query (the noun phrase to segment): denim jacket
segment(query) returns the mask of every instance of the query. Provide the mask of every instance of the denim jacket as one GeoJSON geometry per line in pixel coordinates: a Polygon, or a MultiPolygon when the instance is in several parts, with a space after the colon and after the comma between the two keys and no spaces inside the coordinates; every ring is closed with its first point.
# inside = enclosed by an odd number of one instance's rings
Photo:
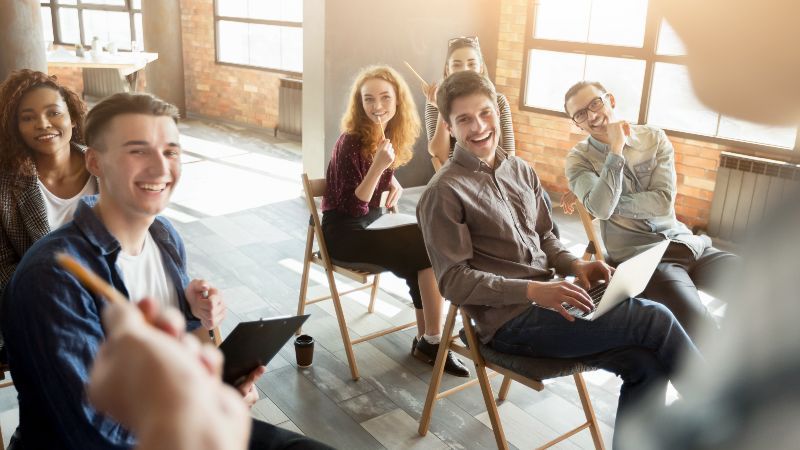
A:
{"type": "Polygon", "coordinates": [[[648,126],[632,125],[622,156],[611,153],[607,145],[591,137],[579,143],[569,152],[566,162],[566,174],[571,190],[591,214],[601,220],[601,233],[609,256],[612,261],[619,263],[653,246],[660,241],[668,239],[687,245],[698,258],[711,243],[707,236],[696,236],[682,223],[678,221],[675,214],[676,174],[674,164],[674,149],[663,130],[648,126]]]}
{"type": "MultiPolygon", "coordinates": [[[[116,262],[120,251],[120,244],[108,231],[91,208],[96,202],[97,196],[82,198],[71,222],[37,241],[21,260],[4,294],[2,328],[6,343],[12,375],[18,392],[20,415],[20,443],[22,448],[109,449],[130,449],[136,444],[133,436],[119,424],[97,412],[87,401],[85,391],[91,365],[105,335],[100,319],[105,300],[88,291],[79,281],[55,263],[54,254],[65,251],[125,295],[127,290],[116,262]]],[[[180,307],[187,319],[189,329],[197,328],[200,322],[191,314],[184,291],[189,282],[184,245],[177,232],[165,218],[157,217],[149,229],[162,254],[165,269],[178,289],[180,307]]]]}

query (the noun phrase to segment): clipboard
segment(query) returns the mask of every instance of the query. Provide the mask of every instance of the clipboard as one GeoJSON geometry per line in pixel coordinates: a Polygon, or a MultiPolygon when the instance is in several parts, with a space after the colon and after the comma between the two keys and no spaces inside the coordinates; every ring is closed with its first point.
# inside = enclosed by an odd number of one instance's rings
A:
{"type": "Polygon", "coordinates": [[[301,316],[286,316],[239,323],[219,347],[224,356],[223,375],[223,381],[232,386],[240,384],[253,369],[266,365],[280,350],[310,315],[306,314],[301,316]]]}

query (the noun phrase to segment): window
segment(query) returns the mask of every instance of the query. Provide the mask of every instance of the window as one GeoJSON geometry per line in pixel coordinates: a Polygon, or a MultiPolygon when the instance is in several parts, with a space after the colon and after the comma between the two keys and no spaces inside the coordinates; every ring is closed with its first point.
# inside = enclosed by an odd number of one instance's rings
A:
{"type": "Polygon", "coordinates": [[[103,46],[113,41],[120,50],[131,50],[132,42],[136,42],[137,48],[143,49],[141,0],[51,0],[41,2],[41,11],[45,40],[64,45],[75,45],[79,43],[87,47],[91,46],[93,38],[98,37],[103,46]]]}
{"type": "Polygon", "coordinates": [[[215,0],[216,11],[215,13],[217,62],[238,65],[261,68],[294,75],[302,74],[303,58],[303,31],[302,27],[303,7],[303,0],[215,0]]]}
{"type": "Polygon", "coordinates": [[[685,64],[685,50],[678,36],[668,23],[649,10],[647,0],[533,0],[532,14],[529,18],[524,59],[526,68],[521,105],[523,109],[562,114],[565,93],[571,85],[580,80],[594,80],[602,82],[617,97],[617,114],[623,119],[639,123],[646,123],[666,129],[674,134],[751,148],[777,156],[798,147],[798,128],[765,126],[727,117],[707,108],[694,95],[685,64]]]}

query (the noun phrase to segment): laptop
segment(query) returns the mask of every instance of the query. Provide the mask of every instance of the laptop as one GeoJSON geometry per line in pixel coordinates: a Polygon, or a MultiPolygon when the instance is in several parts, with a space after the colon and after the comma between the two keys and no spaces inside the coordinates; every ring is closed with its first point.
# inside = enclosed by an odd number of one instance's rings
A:
{"type": "Polygon", "coordinates": [[[587,320],[594,320],[603,315],[625,300],[641,293],[645,288],[671,241],[666,239],[655,246],[627,260],[619,265],[608,283],[598,284],[587,291],[595,306],[594,310],[588,313],[572,305],[564,305],[568,313],[577,318],[587,320]]]}
{"type": "Polygon", "coordinates": [[[219,347],[224,356],[223,381],[233,386],[240,384],[251,371],[260,366],[266,365],[280,350],[309,316],[308,314],[299,316],[286,316],[239,323],[219,347]]]}

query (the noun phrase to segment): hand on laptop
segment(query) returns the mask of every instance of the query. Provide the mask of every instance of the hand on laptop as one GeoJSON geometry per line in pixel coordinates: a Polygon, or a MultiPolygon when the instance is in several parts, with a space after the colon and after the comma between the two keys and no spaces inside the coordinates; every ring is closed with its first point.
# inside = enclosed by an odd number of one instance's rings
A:
{"type": "Polygon", "coordinates": [[[113,417],[138,436],[139,448],[245,449],[250,431],[249,411],[239,394],[221,381],[222,355],[213,345],[201,345],[193,335],[184,332],[185,324],[180,312],[173,309],[159,310],[157,303],[151,299],[145,299],[137,304],[108,304],[103,311],[103,324],[106,331],[106,340],[99,349],[93,365],[87,390],[89,400],[97,409],[113,417]]]}
{"type": "Polygon", "coordinates": [[[211,287],[209,283],[201,279],[196,279],[191,281],[187,287],[185,292],[192,314],[200,320],[203,328],[210,330],[219,325],[225,317],[225,312],[226,308],[220,292],[215,288],[211,287]]]}
{"type": "Polygon", "coordinates": [[[576,319],[567,312],[563,304],[568,304],[587,312],[591,312],[593,308],[593,304],[589,295],[581,287],[567,281],[562,281],[540,282],[532,281],[528,283],[527,294],[527,298],[539,306],[554,310],[559,313],[567,320],[571,322],[576,319]]]}
{"type": "Polygon", "coordinates": [[[602,261],[586,261],[578,259],[573,264],[573,272],[576,278],[576,282],[585,289],[588,289],[599,281],[609,282],[612,274],[614,273],[615,269],[602,261]]]}

